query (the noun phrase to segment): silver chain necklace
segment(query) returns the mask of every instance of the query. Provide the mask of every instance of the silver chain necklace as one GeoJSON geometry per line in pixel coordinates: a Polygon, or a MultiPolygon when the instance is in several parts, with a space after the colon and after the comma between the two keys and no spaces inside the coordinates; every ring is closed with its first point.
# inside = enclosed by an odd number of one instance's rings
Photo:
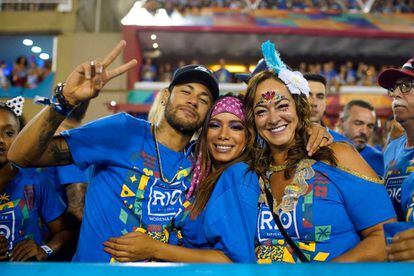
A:
{"type": "MultiPolygon", "coordinates": [[[[157,156],[157,160],[158,164],[160,177],[162,181],[168,184],[172,184],[176,179],[180,171],[183,169],[181,165],[179,166],[178,170],[170,182],[167,178],[165,178],[163,173],[161,155],[159,150],[158,141],[158,140],[156,136],[156,126],[154,125],[152,125],[153,133],[153,138],[155,146],[157,156]]],[[[184,154],[184,149],[183,152],[184,154]]]]}

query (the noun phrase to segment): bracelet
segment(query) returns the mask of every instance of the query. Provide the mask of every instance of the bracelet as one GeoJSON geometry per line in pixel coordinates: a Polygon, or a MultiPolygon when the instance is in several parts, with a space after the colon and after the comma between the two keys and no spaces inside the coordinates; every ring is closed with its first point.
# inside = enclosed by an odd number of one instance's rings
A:
{"type": "Polygon", "coordinates": [[[71,113],[71,112],[77,107],[70,104],[69,103],[65,98],[62,92],[65,85],[64,83],[60,83],[56,86],[55,90],[55,94],[51,99],[43,97],[37,96],[34,98],[34,102],[38,104],[48,105],[52,107],[56,112],[66,117],[68,117],[71,113]]]}
{"type": "Polygon", "coordinates": [[[53,248],[52,250],[49,246],[45,245],[41,245],[43,246],[40,246],[42,250],[46,253],[49,258],[50,254],[51,256],[53,252],[53,248]]]}
{"type": "Polygon", "coordinates": [[[63,108],[69,110],[69,109],[73,109],[76,107],[68,102],[63,94],[63,89],[66,84],[67,83],[58,83],[55,89],[55,96],[57,101],[63,108]]]}

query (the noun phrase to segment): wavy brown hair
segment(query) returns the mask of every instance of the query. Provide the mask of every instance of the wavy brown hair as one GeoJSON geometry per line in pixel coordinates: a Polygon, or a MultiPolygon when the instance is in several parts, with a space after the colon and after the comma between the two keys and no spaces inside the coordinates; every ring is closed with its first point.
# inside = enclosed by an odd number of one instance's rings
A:
{"type": "MultiPolygon", "coordinates": [[[[288,148],[286,162],[287,168],[284,173],[284,177],[288,179],[292,176],[295,170],[295,165],[301,160],[309,158],[307,154],[306,146],[309,139],[307,132],[311,125],[310,118],[311,112],[310,105],[305,95],[292,94],[295,105],[298,118],[298,124],[295,132],[294,141],[288,148]]],[[[283,84],[285,83],[277,77],[273,71],[266,70],[257,74],[249,80],[245,100],[246,115],[247,124],[254,126],[255,135],[258,135],[255,123],[254,104],[257,87],[266,80],[273,79],[283,84]]],[[[255,170],[261,177],[266,177],[265,175],[272,161],[272,156],[268,145],[260,146],[256,138],[253,148],[252,153],[251,169],[255,170]]],[[[332,165],[337,165],[337,162],[333,152],[329,147],[321,147],[312,157],[312,159],[320,161],[325,161],[332,165]]]]}
{"type": "MultiPolygon", "coordinates": [[[[252,124],[244,123],[246,134],[246,147],[240,156],[233,160],[227,163],[222,165],[214,171],[210,170],[207,177],[201,181],[197,188],[195,195],[195,199],[191,213],[191,217],[196,217],[205,207],[211,195],[216,183],[223,172],[232,165],[239,162],[248,162],[251,155],[254,142],[254,133],[252,124]]],[[[196,146],[195,157],[199,156],[200,152],[202,153],[201,168],[201,175],[205,175],[208,162],[213,163],[208,148],[207,135],[212,112],[214,107],[213,106],[210,110],[204,123],[196,146]]],[[[225,97],[237,97],[231,94],[227,94],[218,98],[217,101],[225,97]]],[[[238,98],[243,101],[243,98],[239,96],[238,98]]]]}

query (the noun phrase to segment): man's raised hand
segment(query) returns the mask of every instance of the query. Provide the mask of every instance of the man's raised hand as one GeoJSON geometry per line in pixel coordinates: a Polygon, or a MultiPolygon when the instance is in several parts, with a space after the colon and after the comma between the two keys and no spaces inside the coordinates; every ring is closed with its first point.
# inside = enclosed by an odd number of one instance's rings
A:
{"type": "Polygon", "coordinates": [[[66,85],[63,89],[63,95],[70,104],[74,106],[80,103],[91,99],[97,97],[100,91],[108,81],[126,72],[137,65],[137,61],[134,59],[124,64],[113,69],[109,70],[109,66],[120,54],[126,46],[126,42],[122,39],[117,45],[109,54],[107,54],[103,60],[94,60],[80,64],[75,69],[69,76],[66,81],[66,85]]]}

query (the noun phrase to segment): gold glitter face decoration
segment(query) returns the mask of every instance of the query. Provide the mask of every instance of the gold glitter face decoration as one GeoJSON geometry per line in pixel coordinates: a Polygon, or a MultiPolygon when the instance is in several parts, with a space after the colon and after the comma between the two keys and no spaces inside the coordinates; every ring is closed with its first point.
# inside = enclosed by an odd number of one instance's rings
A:
{"type": "Polygon", "coordinates": [[[271,90],[262,94],[258,102],[256,103],[255,108],[260,105],[270,105],[275,103],[283,99],[286,99],[279,91],[275,90],[271,90]]]}

